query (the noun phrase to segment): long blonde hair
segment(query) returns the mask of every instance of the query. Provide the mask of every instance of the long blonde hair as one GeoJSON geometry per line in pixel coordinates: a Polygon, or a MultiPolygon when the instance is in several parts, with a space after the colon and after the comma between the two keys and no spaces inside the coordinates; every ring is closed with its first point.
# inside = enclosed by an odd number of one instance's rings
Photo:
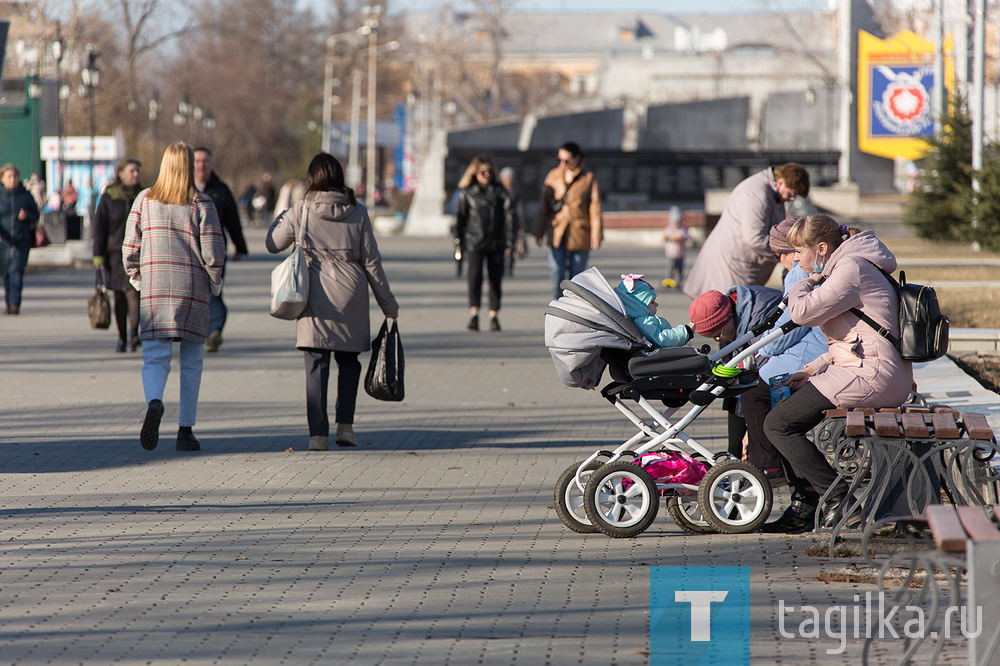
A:
{"type": "Polygon", "coordinates": [[[194,158],[192,148],[183,142],[176,142],[169,145],[164,152],[157,180],[147,194],[147,198],[166,204],[184,205],[193,200],[197,191],[195,186],[194,175],[194,158]]]}
{"type": "Polygon", "coordinates": [[[485,155],[480,154],[474,156],[459,182],[458,187],[461,189],[466,189],[476,182],[476,177],[477,173],[482,166],[487,166],[493,171],[493,175],[491,181],[496,178],[496,171],[493,162],[485,155]]]}
{"type": "Polygon", "coordinates": [[[848,238],[862,231],[858,228],[839,224],[834,218],[824,214],[814,214],[798,219],[788,232],[786,238],[786,243],[793,248],[804,248],[815,249],[822,242],[826,242],[832,250],[836,249],[848,238]]]}

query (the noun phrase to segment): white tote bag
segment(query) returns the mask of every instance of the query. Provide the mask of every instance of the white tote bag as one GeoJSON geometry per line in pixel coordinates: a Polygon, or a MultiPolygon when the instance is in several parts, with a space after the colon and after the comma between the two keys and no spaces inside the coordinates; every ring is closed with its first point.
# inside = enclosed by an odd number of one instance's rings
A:
{"type": "Polygon", "coordinates": [[[295,320],[300,316],[307,306],[309,290],[308,262],[303,246],[307,216],[307,208],[303,205],[303,217],[295,247],[286,259],[273,269],[271,275],[271,292],[270,315],[280,319],[295,320]]]}

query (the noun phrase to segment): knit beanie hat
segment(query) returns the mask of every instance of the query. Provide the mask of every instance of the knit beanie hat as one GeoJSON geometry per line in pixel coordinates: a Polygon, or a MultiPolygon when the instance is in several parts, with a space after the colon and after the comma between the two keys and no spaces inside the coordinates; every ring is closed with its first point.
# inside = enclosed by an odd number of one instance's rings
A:
{"type": "Polygon", "coordinates": [[[793,225],[801,218],[799,217],[791,217],[785,219],[777,225],[769,229],[769,249],[777,256],[787,253],[791,253],[795,251],[786,241],[787,235],[793,225]]]}
{"type": "Polygon", "coordinates": [[[689,307],[689,317],[694,326],[696,334],[704,335],[719,328],[734,317],[734,305],[732,299],[718,291],[713,290],[704,293],[695,299],[689,307]]]}

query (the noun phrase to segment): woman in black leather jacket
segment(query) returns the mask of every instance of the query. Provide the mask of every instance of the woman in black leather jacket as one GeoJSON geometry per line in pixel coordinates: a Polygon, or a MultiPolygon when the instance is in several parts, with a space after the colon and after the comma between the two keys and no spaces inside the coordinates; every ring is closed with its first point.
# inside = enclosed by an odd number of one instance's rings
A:
{"type": "Polygon", "coordinates": [[[459,184],[460,191],[457,204],[456,241],[461,243],[467,267],[470,319],[468,325],[468,330],[479,330],[479,311],[482,297],[483,265],[485,261],[489,284],[489,308],[490,330],[500,331],[498,316],[501,298],[501,284],[505,262],[505,255],[513,249],[515,228],[514,224],[513,207],[509,193],[496,179],[496,170],[490,159],[481,154],[473,158],[459,184]]]}

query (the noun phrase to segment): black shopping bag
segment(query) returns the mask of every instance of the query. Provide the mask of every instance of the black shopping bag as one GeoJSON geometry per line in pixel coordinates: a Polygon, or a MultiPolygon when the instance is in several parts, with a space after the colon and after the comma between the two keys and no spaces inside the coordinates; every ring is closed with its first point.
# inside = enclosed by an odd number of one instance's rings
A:
{"type": "Polygon", "coordinates": [[[404,397],[404,353],[396,321],[386,318],[372,344],[372,353],[365,380],[365,390],[373,398],[384,401],[402,401],[404,397]]]}

